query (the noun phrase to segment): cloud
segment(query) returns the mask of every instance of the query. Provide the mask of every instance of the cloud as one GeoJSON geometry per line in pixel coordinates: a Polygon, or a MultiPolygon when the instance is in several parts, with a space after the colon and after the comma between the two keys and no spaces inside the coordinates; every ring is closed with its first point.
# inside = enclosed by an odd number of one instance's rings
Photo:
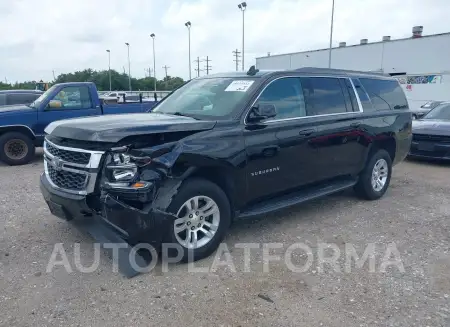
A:
{"type": "MultiPolygon", "coordinates": [[[[207,0],[131,0],[127,2],[120,0],[48,0],[32,1],[18,0],[12,1],[0,0],[0,17],[4,31],[0,35],[0,73],[9,80],[52,80],[52,69],[57,74],[87,68],[106,69],[108,64],[106,49],[111,49],[111,64],[114,69],[121,71],[127,66],[127,49],[124,43],[130,42],[131,74],[136,77],[144,76],[145,70],[153,66],[151,33],[155,33],[156,63],[156,77],[162,77],[164,73],[163,65],[170,66],[169,74],[188,78],[188,32],[184,24],[188,20],[192,22],[191,35],[191,60],[210,58],[213,72],[234,70],[235,65],[232,51],[242,47],[242,14],[236,6],[241,1],[207,0]]],[[[255,57],[263,56],[270,52],[276,54],[328,47],[330,27],[331,0],[249,0],[245,16],[245,62],[247,68],[255,62],[255,57]]],[[[389,0],[335,0],[334,45],[343,40],[350,44],[358,43],[362,37],[373,41],[380,40],[383,35],[390,35],[394,38],[409,36],[413,25],[424,25],[424,34],[447,32],[446,27],[447,14],[450,10],[450,0],[410,0],[401,2],[389,0]]]]}

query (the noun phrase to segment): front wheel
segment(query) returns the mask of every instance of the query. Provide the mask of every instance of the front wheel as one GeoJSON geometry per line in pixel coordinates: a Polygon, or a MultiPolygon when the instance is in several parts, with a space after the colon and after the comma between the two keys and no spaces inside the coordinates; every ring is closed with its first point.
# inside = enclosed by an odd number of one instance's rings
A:
{"type": "Polygon", "coordinates": [[[368,200],[375,200],[381,198],[386,192],[390,182],[392,171],[392,161],[390,156],[387,151],[380,149],[373,154],[368,160],[366,166],[360,175],[358,182],[355,186],[355,191],[358,196],[368,200]]]}
{"type": "Polygon", "coordinates": [[[178,245],[182,252],[181,262],[194,261],[199,260],[208,256],[217,249],[220,243],[223,239],[230,225],[231,219],[231,210],[228,198],[222,189],[215,184],[205,179],[196,178],[185,181],[173,199],[167,210],[177,216],[170,229],[168,237],[168,242],[178,245]]]}

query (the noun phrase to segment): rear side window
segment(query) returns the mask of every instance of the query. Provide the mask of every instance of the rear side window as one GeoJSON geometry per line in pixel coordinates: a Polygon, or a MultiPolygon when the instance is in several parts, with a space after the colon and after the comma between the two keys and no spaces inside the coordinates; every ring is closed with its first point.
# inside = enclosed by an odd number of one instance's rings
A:
{"type": "Polygon", "coordinates": [[[29,93],[13,93],[6,95],[6,104],[8,105],[25,104],[29,104],[31,103],[39,97],[39,94],[29,93]]]}
{"type": "Polygon", "coordinates": [[[344,113],[348,111],[352,111],[352,108],[347,109],[345,98],[338,78],[306,77],[301,78],[306,106],[306,111],[308,116],[323,115],[329,114],[344,113]]]}
{"type": "Polygon", "coordinates": [[[372,103],[375,110],[403,109],[408,109],[408,103],[404,93],[399,84],[396,80],[370,79],[372,78],[359,78],[360,81],[370,98],[372,103]]]}
{"type": "Polygon", "coordinates": [[[362,86],[359,80],[357,79],[352,79],[353,84],[355,88],[361,103],[363,110],[364,111],[368,112],[373,111],[375,110],[370,100],[368,95],[362,86]]]}

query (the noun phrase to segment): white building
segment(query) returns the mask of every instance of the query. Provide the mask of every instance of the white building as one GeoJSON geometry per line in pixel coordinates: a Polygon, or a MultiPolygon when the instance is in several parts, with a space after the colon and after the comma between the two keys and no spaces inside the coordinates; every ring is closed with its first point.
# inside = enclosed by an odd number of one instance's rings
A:
{"type": "MultiPolygon", "coordinates": [[[[418,106],[430,100],[450,100],[450,33],[422,36],[423,26],[415,26],[411,38],[393,40],[388,36],[383,37],[381,41],[369,43],[367,39],[362,39],[358,45],[347,45],[342,41],[337,48],[333,48],[331,54],[331,68],[365,71],[380,71],[398,78],[403,85],[411,107],[418,106]]],[[[316,50],[277,55],[269,55],[265,57],[256,58],[256,67],[261,70],[270,69],[294,69],[302,67],[320,67],[327,68],[329,60],[329,49],[316,50]]]]}

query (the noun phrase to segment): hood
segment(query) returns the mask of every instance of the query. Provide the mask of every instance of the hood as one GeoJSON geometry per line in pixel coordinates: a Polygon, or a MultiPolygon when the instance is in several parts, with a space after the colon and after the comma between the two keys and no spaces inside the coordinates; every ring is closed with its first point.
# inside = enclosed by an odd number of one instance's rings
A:
{"type": "Polygon", "coordinates": [[[419,108],[421,107],[418,108],[410,109],[412,112],[417,113],[427,113],[432,109],[428,108],[419,108]]]}
{"type": "Polygon", "coordinates": [[[117,142],[128,136],[185,131],[199,131],[212,129],[217,121],[209,121],[197,120],[193,118],[166,114],[152,113],[141,113],[139,114],[129,114],[109,115],[81,118],[70,119],[53,122],[46,127],[45,132],[53,136],[77,140],[105,142],[117,142]]]}
{"type": "Polygon", "coordinates": [[[30,107],[29,107],[25,105],[8,105],[4,106],[0,106],[0,113],[4,112],[23,111],[32,111],[37,109],[30,107]]]}
{"type": "Polygon", "coordinates": [[[412,133],[416,134],[439,135],[450,136],[450,120],[441,120],[423,119],[420,120],[414,120],[412,123],[412,133]]]}

